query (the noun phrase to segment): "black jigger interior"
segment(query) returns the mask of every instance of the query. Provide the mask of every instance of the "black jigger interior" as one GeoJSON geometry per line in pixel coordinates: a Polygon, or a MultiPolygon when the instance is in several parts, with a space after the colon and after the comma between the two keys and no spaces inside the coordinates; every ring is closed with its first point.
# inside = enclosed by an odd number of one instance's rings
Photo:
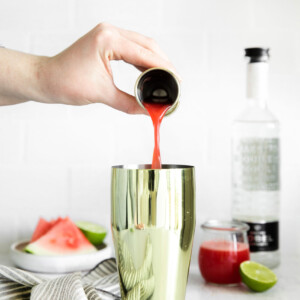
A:
{"type": "Polygon", "coordinates": [[[168,114],[175,110],[178,104],[180,87],[179,89],[179,83],[176,77],[171,71],[159,68],[154,68],[145,71],[138,79],[136,85],[136,97],[139,103],[143,106],[143,103],[157,103],[170,104],[173,106],[169,109],[168,114]]]}

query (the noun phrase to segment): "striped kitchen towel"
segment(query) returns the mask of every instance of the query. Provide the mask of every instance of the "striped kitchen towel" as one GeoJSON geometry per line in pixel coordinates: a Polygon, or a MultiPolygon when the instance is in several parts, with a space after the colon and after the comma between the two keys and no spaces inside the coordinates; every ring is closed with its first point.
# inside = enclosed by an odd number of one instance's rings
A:
{"type": "Polygon", "coordinates": [[[23,300],[27,299],[36,300],[103,300],[120,299],[120,293],[118,276],[115,258],[111,258],[101,262],[94,268],[87,273],[83,275],[79,272],[70,274],[49,280],[35,274],[12,267],[0,266],[0,300],[23,300]]]}

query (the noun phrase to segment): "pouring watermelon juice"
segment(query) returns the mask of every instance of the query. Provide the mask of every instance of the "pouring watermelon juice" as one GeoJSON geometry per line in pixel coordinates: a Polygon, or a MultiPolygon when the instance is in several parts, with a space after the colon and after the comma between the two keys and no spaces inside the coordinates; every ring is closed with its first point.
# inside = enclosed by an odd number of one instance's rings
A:
{"type": "Polygon", "coordinates": [[[145,102],[144,106],[147,110],[152,120],[154,129],[154,147],[152,163],[152,169],[161,169],[161,165],[160,144],[160,126],[163,118],[166,113],[171,106],[171,104],[149,103],[145,102]]]}

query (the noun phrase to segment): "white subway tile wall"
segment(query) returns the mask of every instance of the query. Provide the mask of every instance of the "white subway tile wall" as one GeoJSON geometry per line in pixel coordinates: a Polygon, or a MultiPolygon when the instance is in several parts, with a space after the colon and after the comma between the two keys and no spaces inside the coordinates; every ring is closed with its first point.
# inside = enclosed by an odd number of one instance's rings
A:
{"type": "MultiPolygon", "coordinates": [[[[249,46],[271,46],[270,106],[282,123],[282,147],[281,248],[284,253],[300,252],[299,220],[300,204],[300,137],[297,133],[300,127],[300,2],[295,0],[262,0],[256,1],[224,0],[155,0],[151,1],[129,0],[73,0],[64,1],[52,0],[2,1],[0,3],[0,43],[9,48],[41,55],[55,55],[96,25],[104,21],[151,36],[159,43],[172,60],[183,78],[181,104],[177,112],[164,120],[161,133],[163,161],[167,163],[191,164],[196,166],[197,200],[197,226],[193,257],[196,259],[199,242],[199,223],[208,218],[230,218],[230,134],[231,122],[244,105],[245,87],[245,63],[243,59],[243,48],[249,46]]],[[[53,218],[59,215],[69,215],[73,218],[96,221],[110,228],[110,169],[112,165],[131,163],[149,163],[152,156],[153,137],[150,119],[145,116],[129,116],[99,104],[82,107],[72,107],[60,105],[49,105],[30,102],[24,104],[0,108],[0,253],[6,253],[13,241],[29,237],[39,217],[53,218]]],[[[127,92],[132,92],[139,72],[122,63],[112,63],[116,84],[127,92]]]]}

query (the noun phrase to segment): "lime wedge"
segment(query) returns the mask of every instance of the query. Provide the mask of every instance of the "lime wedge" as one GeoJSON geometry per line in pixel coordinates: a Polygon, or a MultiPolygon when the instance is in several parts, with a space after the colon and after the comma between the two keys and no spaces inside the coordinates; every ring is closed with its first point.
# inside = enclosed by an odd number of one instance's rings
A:
{"type": "Polygon", "coordinates": [[[257,292],[262,292],[270,288],[276,284],[277,280],[277,278],[275,274],[268,268],[258,263],[250,261],[246,261],[240,264],[240,272],[242,280],[249,288],[257,292]]]}
{"type": "Polygon", "coordinates": [[[100,225],[93,223],[85,221],[79,221],[75,223],[77,224],[76,225],[82,232],[91,243],[96,246],[100,245],[103,241],[106,236],[107,232],[107,230],[103,227],[100,225]]]}

